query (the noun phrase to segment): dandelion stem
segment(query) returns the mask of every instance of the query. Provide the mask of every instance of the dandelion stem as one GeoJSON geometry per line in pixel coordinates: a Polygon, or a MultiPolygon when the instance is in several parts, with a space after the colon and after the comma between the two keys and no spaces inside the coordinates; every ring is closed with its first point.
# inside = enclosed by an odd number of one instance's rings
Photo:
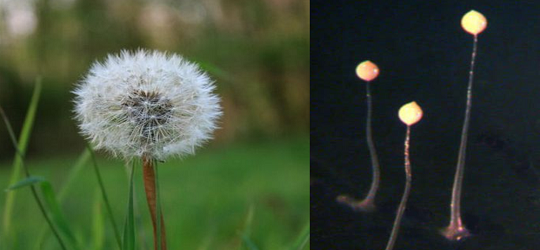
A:
{"type": "Polygon", "coordinates": [[[166,239],[166,234],[164,221],[162,212],[157,210],[157,205],[159,201],[156,192],[158,188],[156,184],[156,176],[154,168],[155,166],[154,160],[146,156],[142,156],[143,166],[143,177],[146,195],[152,221],[154,236],[154,242],[155,250],[167,250],[166,239]],[[159,213],[160,221],[157,220],[158,215],[159,213]],[[162,238],[160,239],[158,243],[158,238],[162,238]],[[161,249],[159,248],[161,245],[161,249]]]}
{"type": "MultiPolygon", "coordinates": [[[[15,140],[15,135],[11,125],[2,107],[0,105],[0,114],[4,121],[12,142],[15,148],[16,153],[19,157],[20,161],[20,165],[21,165],[27,178],[31,176],[29,170],[24,163],[24,154],[21,153],[19,146],[16,139],[15,140]]],[[[58,241],[63,250],[67,249],[60,236],[49,217],[48,216],[43,204],[38,195],[36,189],[34,185],[30,185],[31,192],[42,214],[58,241]]]]}

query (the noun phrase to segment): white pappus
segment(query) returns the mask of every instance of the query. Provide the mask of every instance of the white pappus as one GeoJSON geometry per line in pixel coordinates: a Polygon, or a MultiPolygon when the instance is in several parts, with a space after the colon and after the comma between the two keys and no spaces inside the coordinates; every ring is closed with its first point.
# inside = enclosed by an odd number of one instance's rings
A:
{"type": "Polygon", "coordinates": [[[211,138],[218,119],[222,114],[218,96],[213,93],[215,87],[208,75],[200,70],[198,66],[185,60],[179,55],[153,51],[139,50],[132,52],[123,50],[118,56],[109,54],[104,62],[95,62],[87,74],[77,85],[75,91],[75,111],[81,134],[90,140],[97,149],[101,148],[127,159],[135,157],[148,157],[159,160],[164,160],[170,156],[182,156],[194,153],[195,149],[211,138]]]}

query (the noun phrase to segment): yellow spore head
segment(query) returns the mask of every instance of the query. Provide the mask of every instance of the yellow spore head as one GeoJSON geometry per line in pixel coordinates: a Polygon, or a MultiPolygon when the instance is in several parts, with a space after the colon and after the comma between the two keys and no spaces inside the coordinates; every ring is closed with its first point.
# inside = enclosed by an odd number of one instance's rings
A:
{"type": "Polygon", "coordinates": [[[413,101],[402,106],[399,110],[398,115],[401,121],[407,125],[409,126],[419,122],[423,115],[423,112],[419,105],[415,102],[413,101]]]}
{"type": "Polygon", "coordinates": [[[471,10],[462,17],[461,24],[462,26],[465,31],[473,35],[476,35],[482,32],[487,26],[487,21],[485,17],[480,13],[474,10],[471,10]]]}
{"type": "Polygon", "coordinates": [[[379,69],[376,64],[375,64],[368,60],[366,60],[359,64],[356,69],[356,73],[359,78],[365,81],[370,81],[374,79],[378,76],[379,72],[379,69]]]}

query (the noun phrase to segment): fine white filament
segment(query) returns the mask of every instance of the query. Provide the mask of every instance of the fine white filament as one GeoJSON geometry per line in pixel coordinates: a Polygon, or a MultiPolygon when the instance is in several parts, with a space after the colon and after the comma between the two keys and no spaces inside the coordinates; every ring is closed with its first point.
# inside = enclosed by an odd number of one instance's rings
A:
{"type": "Polygon", "coordinates": [[[139,50],[134,52],[124,51],[117,55],[109,55],[104,62],[95,62],[88,73],[77,85],[75,91],[75,111],[81,133],[91,141],[97,149],[101,148],[127,159],[144,156],[163,161],[170,156],[182,156],[194,153],[195,149],[211,138],[216,126],[217,119],[221,116],[220,99],[213,92],[215,87],[208,75],[200,70],[198,66],[185,60],[181,56],[154,51],[139,50]]]}

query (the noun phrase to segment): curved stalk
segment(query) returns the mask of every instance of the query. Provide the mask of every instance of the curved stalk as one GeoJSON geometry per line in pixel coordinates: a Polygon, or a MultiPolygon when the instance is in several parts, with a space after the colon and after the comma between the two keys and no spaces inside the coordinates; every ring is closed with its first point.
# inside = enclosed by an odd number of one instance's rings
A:
{"type": "Polygon", "coordinates": [[[369,150],[371,158],[372,166],[372,183],[369,192],[364,200],[370,203],[373,208],[375,207],[374,200],[379,186],[380,178],[380,171],[377,153],[375,147],[372,136],[372,128],[371,124],[372,110],[372,100],[370,90],[370,82],[366,82],[366,94],[368,110],[368,115],[366,121],[366,137],[369,150]]]}
{"type": "Polygon", "coordinates": [[[367,107],[366,130],[366,139],[370,154],[371,158],[372,168],[372,182],[368,193],[364,199],[360,201],[358,201],[350,197],[343,195],[338,197],[337,200],[350,206],[354,209],[359,211],[370,212],[376,210],[375,202],[375,198],[378,190],[380,179],[380,170],[377,153],[375,147],[372,136],[372,128],[371,124],[372,110],[372,101],[370,89],[370,81],[366,81],[366,97],[367,107]]]}

